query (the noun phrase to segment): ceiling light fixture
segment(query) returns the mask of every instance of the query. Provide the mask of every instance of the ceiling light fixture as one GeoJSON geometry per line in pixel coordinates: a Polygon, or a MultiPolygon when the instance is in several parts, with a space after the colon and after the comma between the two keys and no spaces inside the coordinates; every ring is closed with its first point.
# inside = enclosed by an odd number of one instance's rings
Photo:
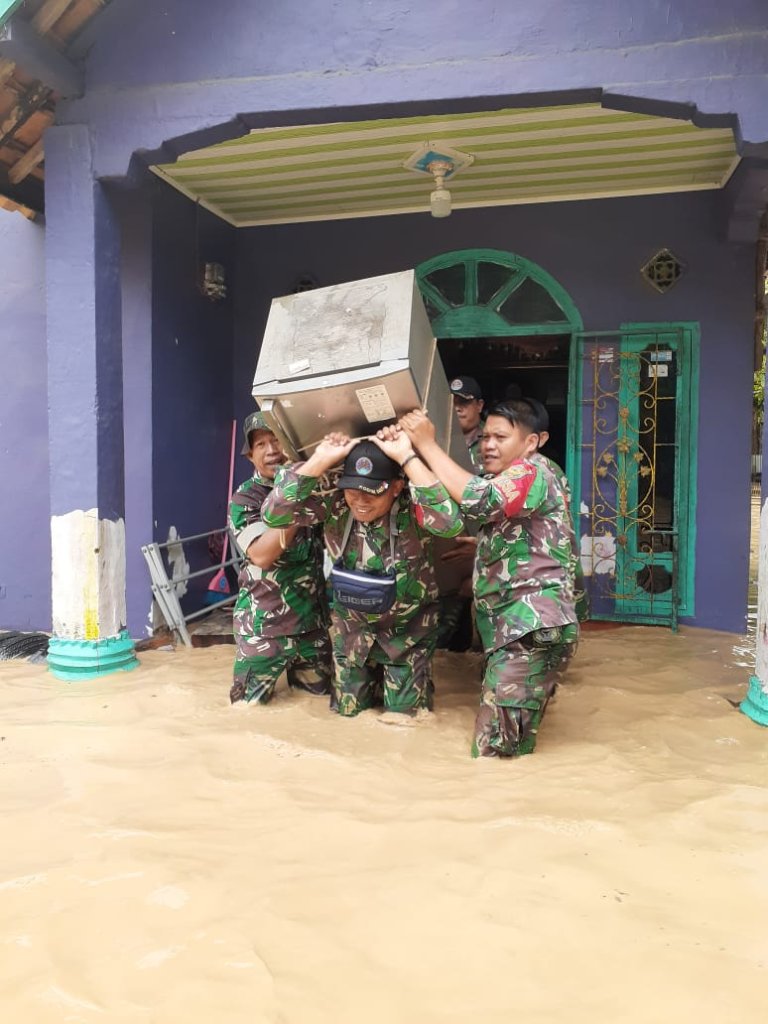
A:
{"type": "Polygon", "coordinates": [[[451,193],[445,185],[446,180],[451,179],[461,170],[473,163],[474,157],[469,154],[462,153],[440,143],[429,142],[424,144],[404,163],[404,167],[417,173],[433,176],[435,188],[430,195],[430,208],[432,216],[436,218],[445,218],[451,214],[451,193]]]}
{"type": "Polygon", "coordinates": [[[435,188],[430,195],[430,205],[432,217],[441,218],[449,216],[451,212],[451,193],[445,186],[445,176],[453,170],[453,164],[444,160],[434,160],[427,165],[427,169],[431,172],[434,178],[435,188]]]}

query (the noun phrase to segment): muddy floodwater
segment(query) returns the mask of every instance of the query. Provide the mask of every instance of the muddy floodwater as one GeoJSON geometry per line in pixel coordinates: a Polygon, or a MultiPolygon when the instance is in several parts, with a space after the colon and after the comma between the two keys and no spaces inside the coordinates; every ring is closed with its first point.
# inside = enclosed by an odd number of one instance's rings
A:
{"type": "Polygon", "coordinates": [[[143,654],[138,671],[71,686],[26,663],[0,663],[0,1009],[7,1024],[135,1024],[460,1024],[558,1021],[564,1024],[750,1024],[768,1020],[768,733],[735,710],[750,672],[733,635],[623,626],[586,633],[566,685],[545,717],[536,754],[517,761],[473,761],[468,757],[480,666],[478,655],[438,655],[436,714],[394,725],[373,711],[347,721],[328,713],[324,701],[281,688],[269,708],[227,705],[232,647],[143,654]]]}

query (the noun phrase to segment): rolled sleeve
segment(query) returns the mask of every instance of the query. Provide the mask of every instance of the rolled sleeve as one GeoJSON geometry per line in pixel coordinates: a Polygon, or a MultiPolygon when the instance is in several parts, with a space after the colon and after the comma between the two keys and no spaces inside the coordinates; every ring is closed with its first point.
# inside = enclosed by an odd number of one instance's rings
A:
{"type": "Polygon", "coordinates": [[[542,504],[547,494],[546,480],[532,463],[521,460],[493,478],[473,477],[468,481],[461,498],[460,507],[462,513],[468,520],[480,523],[497,522],[507,518],[526,518],[542,504]]]}
{"type": "Polygon", "coordinates": [[[262,508],[262,516],[267,526],[280,528],[292,525],[310,526],[324,521],[327,513],[327,504],[321,495],[314,493],[318,483],[318,478],[299,473],[294,466],[282,467],[277,471],[273,488],[262,508]]]}
{"type": "Polygon", "coordinates": [[[250,524],[236,534],[235,538],[239,548],[245,554],[252,543],[260,537],[267,531],[268,527],[265,522],[258,521],[250,524]]]}
{"type": "Polygon", "coordinates": [[[451,537],[459,535],[464,529],[464,523],[458,506],[442,483],[437,483],[425,486],[410,485],[410,492],[418,525],[428,532],[438,536],[451,537]]]}

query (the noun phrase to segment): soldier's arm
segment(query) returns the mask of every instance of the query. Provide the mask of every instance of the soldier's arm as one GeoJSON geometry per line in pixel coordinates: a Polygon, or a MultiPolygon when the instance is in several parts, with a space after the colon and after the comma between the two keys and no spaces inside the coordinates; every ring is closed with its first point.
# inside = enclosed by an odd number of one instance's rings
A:
{"type": "Polygon", "coordinates": [[[417,485],[411,482],[410,490],[417,522],[420,528],[432,534],[443,537],[456,537],[464,531],[465,525],[459,508],[442,483],[436,482],[426,485],[417,485]]]}
{"type": "Polygon", "coordinates": [[[291,526],[310,526],[324,522],[327,516],[330,502],[330,497],[316,492],[318,478],[301,473],[302,464],[281,467],[277,470],[274,486],[263,504],[261,512],[263,520],[269,527],[280,528],[291,526]]]}
{"type": "Polygon", "coordinates": [[[399,425],[407,435],[420,457],[445,487],[451,498],[456,502],[460,501],[465,487],[473,475],[461,467],[440,447],[436,440],[434,426],[422,410],[415,410],[399,419],[399,425]]]}
{"type": "Polygon", "coordinates": [[[296,528],[290,526],[282,530],[269,528],[262,519],[261,510],[264,493],[257,488],[251,492],[238,492],[234,495],[229,507],[229,526],[240,549],[251,562],[262,569],[269,569],[280,556],[295,535],[296,528]]]}
{"type": "Polygon", "coordinates": [[[386,455],[400,465],[409,484],[417,524],[422,530],[438,536],[449,537],[456,536],[463,531],[464,525],[457,505],[450,496],[444,485],[437,480],[435,474],[414,450],[410,439],[404,430],[394,425],[380,429],[373,440],[386,455]]]}
{"type": "Polygon", "coordinates": [[[534,465],[526,460],[519,460],[502,473],[490,479],[471,477],[463,492],[459,506],[466,519],[480,524],[498,522],[508,518],[525,519],[541,506],[547,496],[547,485],[543,476],[534,465]]]}

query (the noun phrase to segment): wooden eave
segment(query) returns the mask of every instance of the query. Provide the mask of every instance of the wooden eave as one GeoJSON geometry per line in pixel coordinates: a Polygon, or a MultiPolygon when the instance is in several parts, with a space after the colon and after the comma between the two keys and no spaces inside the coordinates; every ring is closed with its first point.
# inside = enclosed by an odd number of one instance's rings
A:
{"type": "MultiPolygon", "coordinates": [[[[76,72],[74,66],[68,59],[68,50],[85,27],[111,0],[27,0],[16,6],[6,0],[0,3],[0,209],[17,209],[31,218],[44,210],[44,133],[55,118],[56,102],[62,95],[57,85],[61,80],[61,70],[76,72]],[[18,35],[32,56],[26,61],[9,59],[6,55],[14,44],[18,35]],[[46,74],[46,63],[51,70],[46,74]]],[[[25,47],[20,44],[16,49],[24,53],[25,47]]]]}

